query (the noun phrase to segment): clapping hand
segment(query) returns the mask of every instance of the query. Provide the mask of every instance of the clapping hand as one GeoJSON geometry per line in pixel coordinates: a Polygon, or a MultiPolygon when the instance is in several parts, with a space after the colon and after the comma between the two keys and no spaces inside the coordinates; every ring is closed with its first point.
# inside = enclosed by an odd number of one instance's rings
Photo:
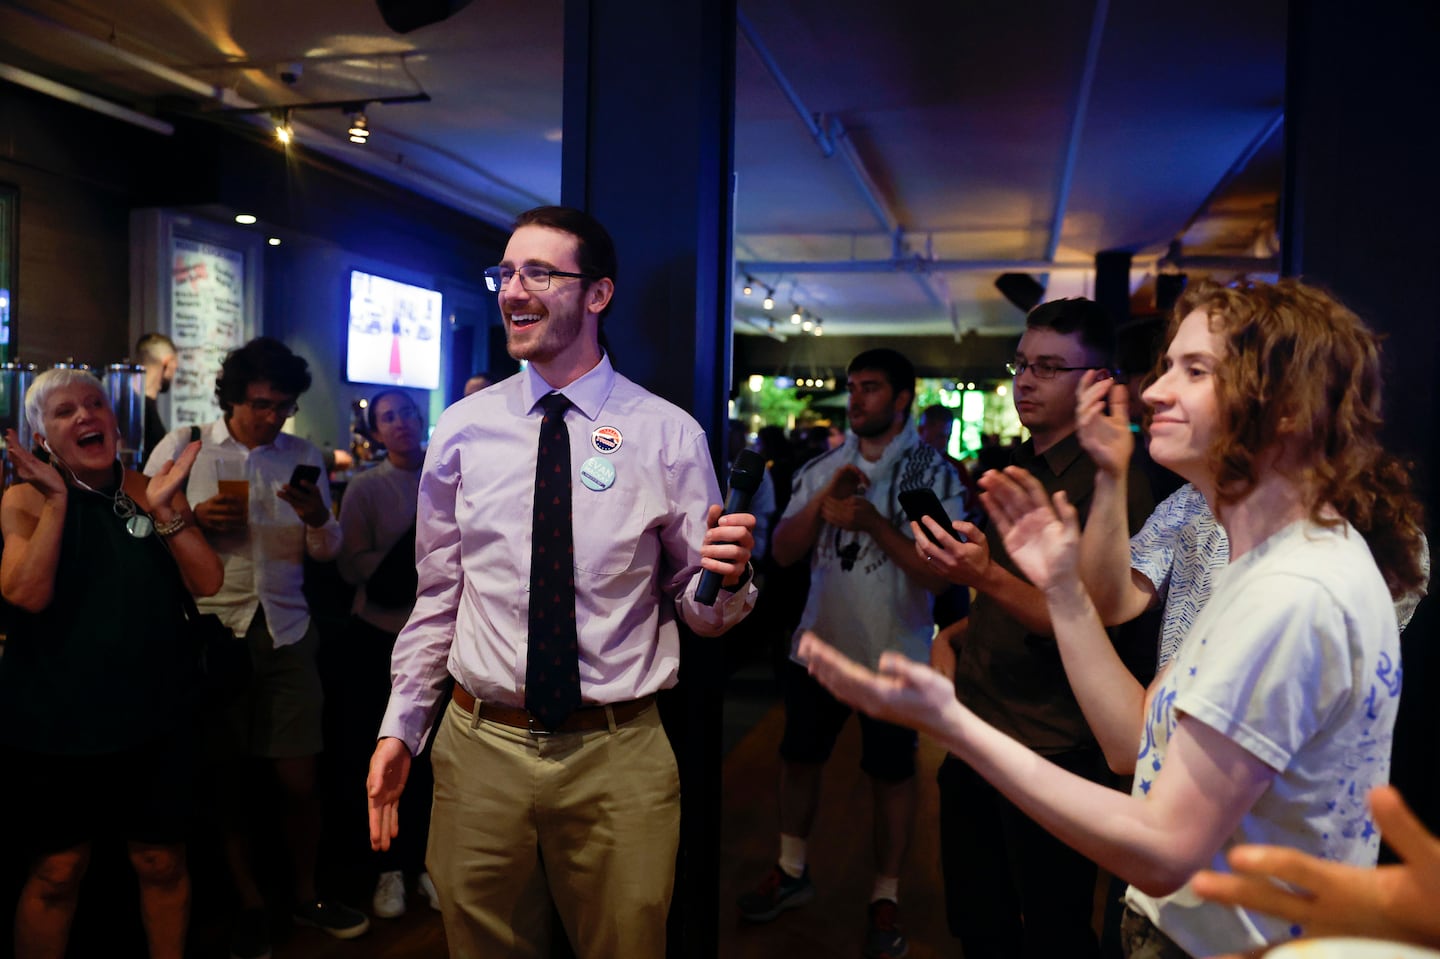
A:
{"type": "Polygon", "coordinates": [[[182,488],[201,449],[201,442],[197,440],[188,444],[175,460],[163,463],[156,474],[150,478],[146,490],[146,495],[152,515],[158,508],[163,513],[170,510],[172,501],[176,493],[182,488]]]}
{"type": "Polygon", "coordinates": [[[1036,478],[1022,468],[1011,466],[1002,471],[988,471],[981,479],[983,505],[1003,537],[1006,549],[1016,565],[1037,588],[1046,591],[1054,587],[1078,582],[1080,528],[1077,513],[1063,491],[1056,492],[1052,500],[1036,478]]]}
{"type": "Polygon", "coordinates": [[[53,462],[44,462],[26,449],[19,439],[15,429],[5,429],[6,452],[15,469],[16,478],[31,485],[47,498],[56,497],[64,498],[68,493],[66,482],[53,462]]]}
{"type": "Polygon", "coordinates": [[[1084,373],[1077,388],[1076,430],[1078,439],[1099,470],[1113,476],[1120,476],[1126,471],[1134,449],[1134,439],[1128,413],[1129,390],[1125,385],[1109,378],[1108,372],[1091,370],[1084,373]],[[1106,399],[1110,408],[1106,412],[1106,399]]]}

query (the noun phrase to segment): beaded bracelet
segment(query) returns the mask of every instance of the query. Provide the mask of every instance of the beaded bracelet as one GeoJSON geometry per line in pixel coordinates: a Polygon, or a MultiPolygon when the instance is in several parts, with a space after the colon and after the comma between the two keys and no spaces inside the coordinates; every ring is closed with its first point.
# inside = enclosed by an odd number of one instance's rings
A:
{"type": "Polygon", "coordinates": [[[187,524],[183,515],[177,513],[171,520],[163,523],[156,523],[154,529],[155,533],[162,537],[169,537],[174,535],[184,529],[187,524]]]}

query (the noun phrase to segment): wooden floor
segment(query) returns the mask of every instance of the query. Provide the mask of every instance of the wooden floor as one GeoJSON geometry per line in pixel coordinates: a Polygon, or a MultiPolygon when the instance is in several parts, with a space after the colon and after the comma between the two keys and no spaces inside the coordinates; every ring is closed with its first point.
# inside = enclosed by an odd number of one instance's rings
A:
{"type": "MultiPolygon", "coordinates": [[[[809,860],[818,895],[813,902],[760,926],[740,922],[734,900],[760,880],[778,853],[776,797],[777,753],[783,718],[766,666],[738,678],[727,696],[720,884],[718,956],[757,959],[803,956],[859,957],[872,878],[870,786],[858,767],[858,724],[849,723],[828,766],[809,860]]],[[[959,959],[959,947],[944,928],[938,858],[936,769],[941,757],[938,749],[922,742],[920,753],[920,803],[909,861],[901,882],[901,923],[911,942],[910,957],[959,959]]],[[[447,952],[441,919],[422,898],[412,897],[407,915],[395,920],[372,919],[370,931],[356,940],[340,941],[312,929],[295,928],[282,913],[271,918],[273,950],[278,959],[445,959],[447,952]]],[[[71,958],[144,956],[132,873],[119,854],[98,857],[84,887],[69,954],[71,958]]],[[[229,914],[219,890],[225,885],[223,866],[192,846],[192,871],[197,883],[189,959],[226,959],[229,914]]],[[[359,870],[329,881],[348,903],[370,913],[369,878],[359,870]]],[[[4,892],[12,904],[19,885],[14,862],[6,862],[4,892]]],[[[9,952],[9,915],[0,920],[0,957],[9,952]]]]}
{"type": "MultiPolygon", "coordinates": [[[[777,751],[784,716],[776,705],[726,757],[722,836],[719,957],[775,959],[803,956],[858,957],[865,928],[866,909],[874,876],[870,782],[860,770],[858,723],[848,723],[826,769],[820,811],[807,854],[817,896],[809,905],[783,913],[772,922],[755,926],[738,920],[734,899],[754,886],[778,856],[776,789],[777,751]]],[[[960,949],[945,927],[938,855],[938,791],[934,776],[944,752],[922,738],[919,760],[920,801],[910,852],[900,885],[901,925],[909,938],[911,959],[958,958],[960,949]]]]}
{"type": "MultiPolygon", "coordinates": [[[[873,870],[871,855],[871,799],[868,779],[858,769],[859,741],[857,724],[848,724],[827,771],[810,859],[818,894],[813,902],[760,926],[739,921],[734,900],[761,879],[778,854],[776,799],[777,753],[783,718],[778,704],[748,701],[729,704],[746,725],[760,717],[730,750],[724,764],[725,794],[723,809],[719,956],[752,959],[791,959],[798,956],[859,957],[873,870]]],[[[901,883],[902,925],[910,939],[912,959],[958,958],[959,948],[944,926],[938,858],[936,769],[943,754],[933,745],[921,742],[919,780],[922,793],[909,862],[901,883]]],[[[296,930],[287,941],[276,943],[275,956],[328,959],[441,959],[446,955],[439,917],[420,900],[399,920],[373,920],[371,932],[355,941],[339,942],[311,930],[296,930]]]]}

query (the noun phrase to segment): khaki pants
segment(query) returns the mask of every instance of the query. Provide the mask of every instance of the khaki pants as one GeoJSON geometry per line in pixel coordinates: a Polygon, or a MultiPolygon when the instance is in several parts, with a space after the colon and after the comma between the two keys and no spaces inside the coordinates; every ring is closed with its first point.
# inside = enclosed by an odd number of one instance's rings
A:
{"type": "Polygon", "coordinates": [[[548,957],[553,902],[578,959],[664,959],[666,922],[673,886],[679,827],[679,781],[673,754],[654,707],[617,729],[555,735],[540,735],[473,718],[452,702],[445,711],[433,750],[435,793],[426,864],[439,893],[452,958],[548,957]]]}

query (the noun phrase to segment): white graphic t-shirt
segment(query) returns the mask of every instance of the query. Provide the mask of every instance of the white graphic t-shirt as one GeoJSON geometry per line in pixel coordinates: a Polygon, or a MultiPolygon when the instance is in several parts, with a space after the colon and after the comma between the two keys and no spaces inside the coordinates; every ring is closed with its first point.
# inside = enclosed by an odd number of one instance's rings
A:
{"type": "MultiPolygon", "coordinates": [[[[1229,872],[1224,856],[1235,844],[1258,843],[1285,846],[1334,861],[1373,867],[1380,842],[1365,799],[1370,789],[1388,781],[1392,735],[1401,683],[1398,633],[1392,599],[1361,535],[1348,524],[1328,528],[1302,520],[1279,532],[1215,575],[1213,592],[1173,661],[1150,693],[1133,786],[1134,796],[1144,798],[1162,773],[1170,738],[1182,713],[1220,732],[1273,769],[1275,777],[1209,866],[1229,872]]],[[[1297,936],[1304,930],[1274,917],[1199,900],[1188,886],[1159,899],[1130,888],[1126,900],[1190,953],[1197,955],[1244,951],[1297,936]]]]}

